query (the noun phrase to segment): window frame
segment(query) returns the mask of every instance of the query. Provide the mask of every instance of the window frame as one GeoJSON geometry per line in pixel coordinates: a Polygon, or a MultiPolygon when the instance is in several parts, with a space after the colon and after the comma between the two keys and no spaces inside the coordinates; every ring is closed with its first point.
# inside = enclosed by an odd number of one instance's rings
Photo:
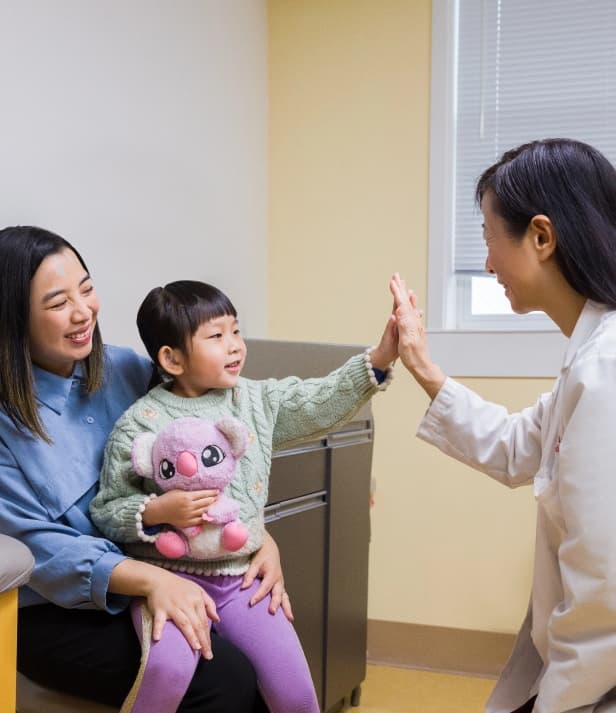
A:
{"type": "Polygon", "coordinates": [[[554,377],[559,373],[567,340],[557,328],[547,328],[533,320],[523,327],[515,325],[516,317],[498,317],[463,319],[464,328],[456,328],[461,293],[453,268],[452,242],[448,238],[452,230],[455,174],[451,167],[455,155],[456,103],[455,67],[458,14],[458,0],[432,0],[432,17],[429,209],[427,327],[432,357],[449,375],[459,377],[528,377],[533,378],[554,377]]]}

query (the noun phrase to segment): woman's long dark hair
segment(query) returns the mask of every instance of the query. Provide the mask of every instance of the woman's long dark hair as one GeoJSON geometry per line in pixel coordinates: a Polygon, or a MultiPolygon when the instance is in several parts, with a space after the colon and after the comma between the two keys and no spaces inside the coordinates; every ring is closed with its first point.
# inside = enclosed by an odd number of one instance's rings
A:
{"type": "Polygon", "coordinates": [[[546,215],[553,224],[557,238],[555,257],[565,279],[581,295],[616,309],[616,169],[599,151],[584,143],[569,139],[556,138],[527,143],[507,152],[479,178],[476,189],[476,198],[479,203],[487,192],[491,193],[495,210],[505,222],[513,239],[522,237],[533,217],[540,214],[546,215]]]}
{"type": "MultiPolygon", "coordinates": [[[[18,428],[25,428],[50,443],[42,424],[35,396],[29,333],[30,296],[32,280],[42,261],[47,257],[67,249],[72,250],[83,267],[87,271],[84,261],[72,245],[60,236],[41,228],[29,226],[19,226],[0,229],[0,405],[18,428]]],[[[83,361],[86,379],[86,388],[89,394],[99,388],[103,380],[103,346],[98,322],[93,332],[91,353],[83,361]]]]}

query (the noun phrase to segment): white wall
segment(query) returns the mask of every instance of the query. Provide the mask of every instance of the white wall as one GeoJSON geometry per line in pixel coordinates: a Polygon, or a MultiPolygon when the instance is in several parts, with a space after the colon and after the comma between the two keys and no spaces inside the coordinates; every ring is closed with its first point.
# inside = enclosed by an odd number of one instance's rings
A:
{"type": "Polygon", "coordinates": [[[212,282],[227,292],[238,308],[244,332],[251,336],[267,336],[267,10],[265,0],[0,0],[0,225],[35,224],[56,231],[75,244],[91,270],[102,301],[101,323],[105,340],[140,347],[134,323],[137,306],[150,287],[176,279],[191,278],[212,282]]]}

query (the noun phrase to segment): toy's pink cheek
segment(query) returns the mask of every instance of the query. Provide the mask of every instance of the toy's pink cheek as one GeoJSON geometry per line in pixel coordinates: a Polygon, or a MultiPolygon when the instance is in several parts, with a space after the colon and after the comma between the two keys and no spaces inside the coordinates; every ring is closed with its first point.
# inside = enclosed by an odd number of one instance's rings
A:
{"type": "Polygon", "coordinates": [[[196,457],[188,451],[183,451],[178,456],[176,464],[177,470],[181,475],[188,476],[192,476],[196,474],[198,467],[196,457]]]}

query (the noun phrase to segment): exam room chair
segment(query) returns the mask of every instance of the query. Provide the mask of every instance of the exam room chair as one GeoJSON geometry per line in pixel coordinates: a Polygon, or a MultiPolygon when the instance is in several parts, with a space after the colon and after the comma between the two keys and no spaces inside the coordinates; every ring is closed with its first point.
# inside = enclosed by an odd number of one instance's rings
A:
{"type": "Polygon", "coordinates": [[[115,709],[51,690],[38,685],[16,672],[18,587],[27,583],[34,566],[34,560],[29,549],[23,544],[11,537],[0,535],[0,713],[71,713],[118,713],[115,709]]]}
{"type": "Polygon", "coordinates": [[[27,547],[13,538],[0,534],[0,713],[14,713],[16,701],[16,668],[18,587],[27,582],[34,566],[34,560],[30,551],[27,547]]]}

